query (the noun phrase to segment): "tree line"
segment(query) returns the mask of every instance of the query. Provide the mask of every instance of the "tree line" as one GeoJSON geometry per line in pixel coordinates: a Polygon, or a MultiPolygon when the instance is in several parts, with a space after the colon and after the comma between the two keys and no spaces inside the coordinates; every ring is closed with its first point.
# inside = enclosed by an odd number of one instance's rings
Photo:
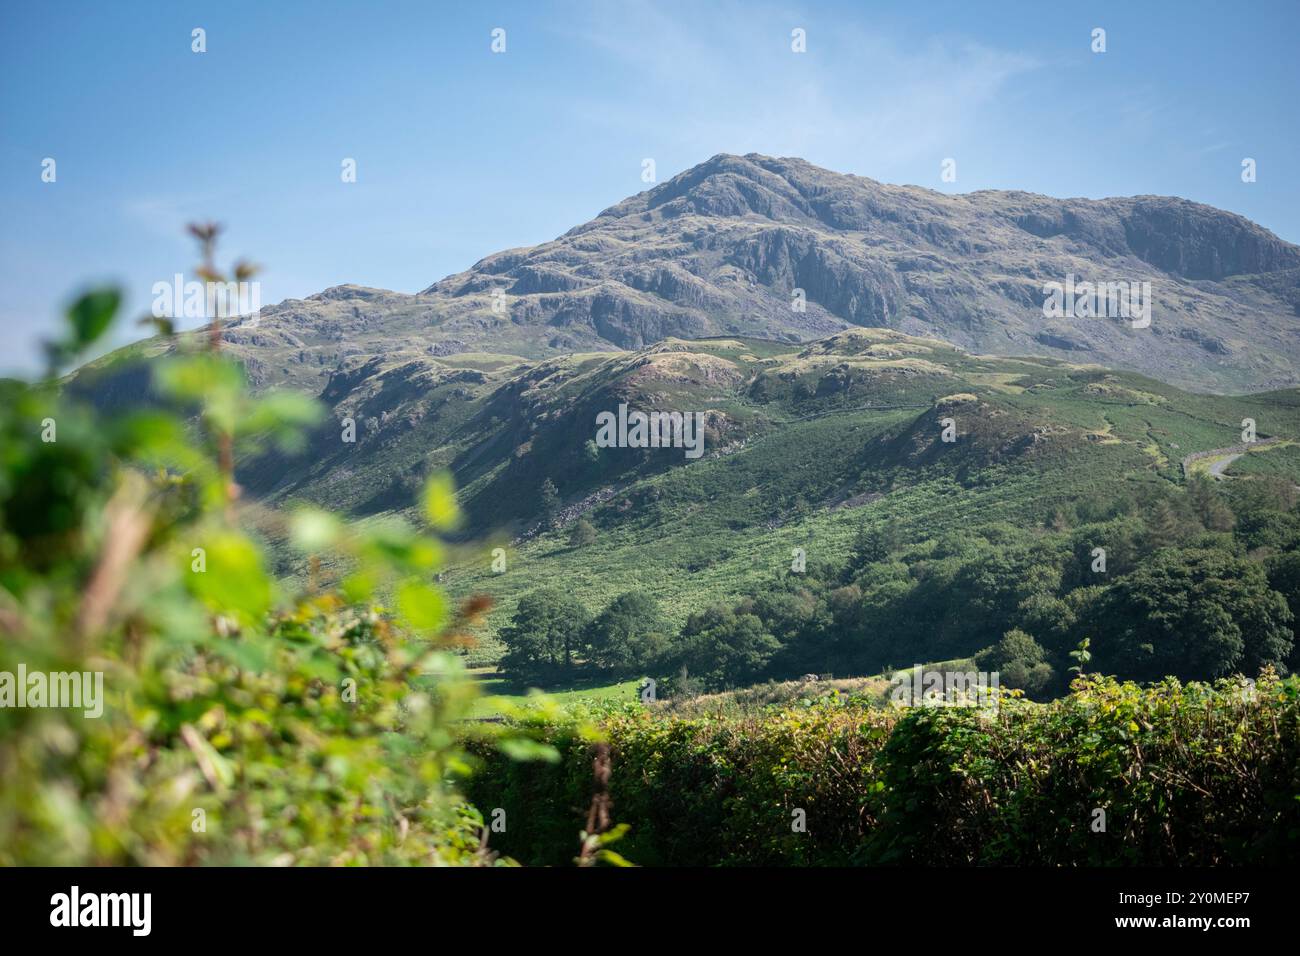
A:
{"type": "Polygon", "coordinates": [[[1068,687],[1070,654],[1085,638],[1091,641],[1093,668],[1131,680],[1205,680],[1239,672],[1251,677],[1268,664],[1284,673],[1297,668],[1296,621],[1300,611],[1300,510],[1293,482],[1265,477],[1218,482],[1196,477],[1184,488],[1137,500],[1123,496],[1075,501],[1035,528],[998,523],[928,534],[885,520],[864,520],[849,551],[840,560],[818,559],[812,547],[805,572],[783,572],[736,601],[700,608],[679,629],[670,627],[652,596],[637,590],[620,595],[594,616],[574,595],[546,587],[526,595],[500,637],[507,649],[500,670],[517,681],[543,684],[580,675],[657,676],[666,692],[715,690],[812,673],[840,676],[872,674],[919,662],[974,658],[981,669],[1000,672],[1002,684],[1041,698],[1060,695],[1068,687]]]}

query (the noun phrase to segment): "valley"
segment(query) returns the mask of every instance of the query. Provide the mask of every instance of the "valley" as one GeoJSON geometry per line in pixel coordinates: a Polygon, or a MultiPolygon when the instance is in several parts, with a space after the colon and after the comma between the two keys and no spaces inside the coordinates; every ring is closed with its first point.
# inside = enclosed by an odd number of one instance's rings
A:
{"type": "MultiPolygon", "coordinates": [[[[263,530],[285,583],[343,581],[347,565],[313,565],[289,548],[273,516],[307,505],[345,513],[372,527],[417,513],[419,492],[432,475],[450,474],[463,516],[438,579],[454,597],[491,600],[484,627],[465,651],[470,667],[499,669],[508,650],[503,638],[526,595],[559,588],[568,603],[554,612],[587,620],[631,593],[653,610],[647,647],[596,674],[586,651],[503,677],[509,686],[614,687],[670,662],[661,656],[707,613],[750,621],[762,650],[741,672],[715,672],[710,690],[811,672],[862,679],[917,660],[968,658],[991,648],[1005,631],[1036,627],[1030,653],[1051,675],[1038,692],[1061,692],[1070,649],[1091,627],[1085,604],[1169,547],[1190,561],[1209,547],[1263,569],[1281,561],[1293,537],[1241,537],[1242,519],[1262,506],[1289,521],[1300,421],[1294,308],[1300,301],[1300,250],[1229,214],[1173,199],[1057,200],[1020,193],[950,196],[822,171],[802,161],[722,155],[619,204],[547,245],[497,254],[412,296],[348,285],[273,306],[223,331],[223,344],[259,395],[284,390],[312,395],[327,412],[297,452],[244,456],[236,472],[247,497],[267,510],[263,530]],[[1006,554],[1046,574],[1005,605],[966,614],[964,603],[989,604],[975,587],[995,590],[1006,554]],[[1128,290],[1141,287],[1140,323],[1078,306],[1082,289],[1128,290]],[[1079,571],[1095,548],[1119,553],[1108,572],[1079,571]],[[1239,459],[1243,420],[1256,421],[1259,441],[1239,459]],[[866,561],[853,557],[864,535],[887,539],[866,561]],[[1053,290],[1072,307],[1053,320],[1042,297],[1053,290]],[[1015,604],[1051,604],[1048,624],[1015,604]],[[794,601],[797,622],[770,602],[794,601]]],[[[108,411],[150,400],[149,367],[203,339],[201,331],[140,343],[80,370],[70,386],[108,411]]],[[[1104,649],[1138,639],[1098,636],[1104,649]]]]}

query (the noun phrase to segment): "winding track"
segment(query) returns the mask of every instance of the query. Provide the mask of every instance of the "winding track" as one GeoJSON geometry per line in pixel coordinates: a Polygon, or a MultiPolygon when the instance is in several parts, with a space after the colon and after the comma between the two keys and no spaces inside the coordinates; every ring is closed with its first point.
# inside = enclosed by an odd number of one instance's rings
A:
{"type": "Polygon", "coordinates": [[[1249,448],[1261,448],[1283,440],[1277,437],[1272,437],[1249,444],[1239,444],[1218,449],[1192,453],[1183,458],[1181,463],[1184,477],[1190,477],[1193,462],[1200,459],[1213,458],[1206,472],[1215,479],[1223,480],[1227,478],[1223,473],[1226,468],[1246,453],[1249,448]]]}

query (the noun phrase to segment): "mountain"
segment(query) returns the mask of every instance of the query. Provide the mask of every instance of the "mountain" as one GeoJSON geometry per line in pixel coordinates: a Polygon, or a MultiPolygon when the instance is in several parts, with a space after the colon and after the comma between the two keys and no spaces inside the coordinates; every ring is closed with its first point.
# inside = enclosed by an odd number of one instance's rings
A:
{"type": "MultiPolygon", "coordinates": [[[[474,663],[496,664],[502,650],[495,638],[523,595],[543,585],[560,586],[594,613],[633,588],[656,597],[672,632],[709,606],[757,607],[785,655],[781,673],[873,674],[901,661],[964,660],[1018,627],[1044,642],[1059,675],[1088,627],[1097,647],[1140,674],[1147,643],[1086,610],[1147,562],[1180,560],[1225,582],[1249,572],[1231,563],[1246,553],[1266,559],[1300,541],[1300,400],[1295,307],[1300,251],[1239,217],[1175,199],[1056,200],[1019,193],[941,194],[829,173],[797,160],[720,156],[537,248],[500,253],[413,296],[345,285],[227,326],[222,340],[259,388],[295,388],[317,397],[330,413],[299,454],[240,459],[235,477],[249,499],[278,510],[313,501],[370,521],[412,510],[429,474],[451,472],[465,518],[442,581],[456,597],[486,592],[496,603],[474,663]],[[1083,281],[1150,281],[1155,303],[1148,329],[1115,319],[1044,320],[1042,285],[1072,275],[1083,281]],[[675,412],[701,424],[699,457],[680,447],[610,447],[600,441],[602,416],[675,412]],[[876,560],[853,567],[856,532],[866,524],[893,541],[876,560]],[[1190,472],[1213,468],[1227,479],[1220,492],[1186,483],[1190,472]],[[1110,549],[1112,578],[1092,577],[1092,550],[1110,549]],[[790,582],[795,549],[806,552],[806,577],[790,582]],[[1245,419],[1254,420],[1260,443],[1242,446],[1245,419]],[[791,593],[753,604],[777,580],[791,593]],[[805,290],[807,310],[790,309],[794,288],[805,290]],[[791,614],[802,637],[779,630],[791,614]]],[[[151,359],[202,335],[144,342],[82,369],[69,386],[112,408],[148,395],[151,359]]],[[[312,568],[284,544],[282,521],[264,522],[283,577],[340,575],[343,567],[312,568]]]]}
{"type": "Polygon", "coordinates": [[[1194,390],[1224,392],[1286,387],[1300,380],[1300,249],[1240,216],[1177,198],[1058,199],[1021,192],[988,191],[951,195],[826,171],[801,160],[723,154],[616,205],[549,243],[499,252],[412,295],[347,285],[264,309],[255,327],[233,327],[228,336],[259,383],[323,383],[339,365],[372,355],[493,353],[532,358],[576,352],[640,348],[665,339],[747,335],[797,343],[855,327],[882,328],[946,341],[971,351],[1000,355],[1038,355],[1139,371],[1194,390]],[[1044,317],[1045,283],[1150,283],[1150,326],[1138,329],[1123,318],[1044,317]],[[802,290],[804,309],[795,309],[796,289],[802,290]]]}

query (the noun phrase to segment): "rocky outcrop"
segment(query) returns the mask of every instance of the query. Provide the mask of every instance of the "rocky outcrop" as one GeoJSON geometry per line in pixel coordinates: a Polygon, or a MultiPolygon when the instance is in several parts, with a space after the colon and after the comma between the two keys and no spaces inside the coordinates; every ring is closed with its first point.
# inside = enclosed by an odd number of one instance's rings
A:
{"type": "Polygon", "coordinates": [[[1238,215],[1177,198],[1057,199],[1023,192],[983,191],[958,196],[831,172],[797,159],[722,154],[618,204],[549,243],[496,253],[412,296],[346,285],[264,310],[258,331],[237,337],[251,368],[273,380],[276,351],[294,351],[283,377],[306,376],[343,359],[411,346],[426,354],[453,355],[438,343],[454,342],[460,349],[536,358],[555,353],[639,348],[666,338],[744,335],[791,341],[816,339],[850,327],[883,327],[948,341],[971,351],[1005,355],[1043,355],[1137,370],[1186,387],[1217,392],[1272,388],[1300,383],[1300,249],[1238,215]],[[1079,283],[1149,283],[1151,326],[1137,331],[1124,317],[1044,317],[1045,283],[1065,283],[1071,275],[1079,283]]]}

